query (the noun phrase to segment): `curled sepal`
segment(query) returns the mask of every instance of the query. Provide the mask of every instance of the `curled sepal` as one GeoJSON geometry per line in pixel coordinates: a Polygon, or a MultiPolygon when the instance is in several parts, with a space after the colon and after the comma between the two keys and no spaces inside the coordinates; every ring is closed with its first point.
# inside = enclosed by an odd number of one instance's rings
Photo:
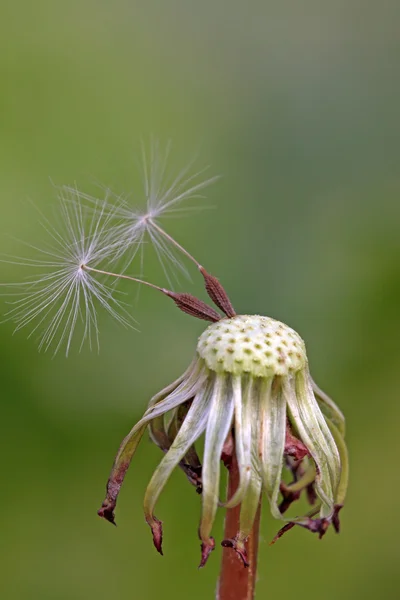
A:
{"type": "Polygon", "coordinates": [[[158,521],[154,515],[154,508],[159,496],[168,480],[174,468],[178,465],[194,442],[203,432],[206,426],[209,414],[209,387],[199,389],[195,397],[183,423],[176,436],[170,448],[161,461],[154,473],[146,490],[144,501],[144,509],[146,520],[152,529],[153,535],[158,521]]]}
{"type": "Polygon", "coordinates": [[[312,388],[316,398],[320,406],[322,411],[335,425],[343,437],[345,434],[345,418],[343,414],[337,406],[329,396],[311,379],[312,388]]]}
{"type": "Polygon", "coordinates": [[[316,465],[315,490],[322,503],[321,512],[321,518],[329,517],[333,514],[335,497],[340,478],[341,468],[339,453],[333,437],[315,398],[311,385],[308,369],[304,369],[296,374],[294,381],[284,381],[284,393],[287,403],[291,422],[293,423],[300,438],[309,451],[316,465]]]}
{"type": "Polygon", "coordinates": [[[201,545],[201,559],[198,569],[203,568],[206,564],[210,554],[215,548],[215,541],[213,537],[211,537],[206,541],[208,542],[202,542],[201,545]]]}
{"type": "Polygon", "coordinates": [[[340,533],[340,521],[339,514],[344,505],[338,504],[336,504],[335,507],[334,513],[332,517],[332,524],[336,533],[340,533]]]}
{"type": "Polygon", "coordinates": [[[107,483],[106,492],[106,496],[97,514],[115,525],[115,519],[114,512],[118,496],[128,468],[139,443],[150,421],[172,410],[184,402],[191,398],[198,388],[202,386],[204,378],[192,364],[192,368],[188,370],[188,377],[184,382],[181,378],[166,389],[172,390],[165,398],[165,391],[161,392],[151,400],[149,407],[143,417],[133,428],[130,433],[126,436],[121,444],[117,454],[107,483]]]}
{"type": "MultiPolygon", "coordinates": [[[[197,452],[194,443],[189,449],[179,465],[185,473],[190,483],[195,486],[197,494],[202,492],[202,482],[201,478],[202,470],[202,464],[197,452]]],[[[175,411],[174,416],[169,425],[168,430],[168,435],[172,444],[188,412],[191,402],[186,402],[178,407],[175,411]]]]}
{"type": "Polygon", "coordinates": [[[308,517],[309,518],[294,521],[294,524],[302,527],[314,533],[317,533],[320,540],[324,536],[328,529],[331,523],[338,534],[340,529],[339,515],[342,505],[335,505],[333,513],[331,517],[327,518],[319,518],[315,519],[308,517]]]}
{"type": "MultiPolygon", "coordinates": [[[[327,423],[335,441],[339,452],[341,464],[341,474],[336,496],[335,500],[337,505],[341,507],[344,503],[347,491],[349,474],[349,464],[348,451],[343,437],[338,428],[327,418],[327,423]]],[[[340,509],[336,512],[338,513],[340,509]]]]}
{"type": "Polygon", "coordinates": [[[261,457],[261,466],[263,486],[269,499],[272,515],[276,518],[281,518],[281,513],[278,504],[278,499],[280,488],[286,437],[286,404],[282,388],[281,379],[277,377],[273,380],[267,380],[261,384],[260,397],[261,457]]]}
{"type": "Polygon", "coordinates": [[[147,421],[139,427],[138,423],[123,441],[117,455],[109,478],[107,483],[106,496],[97,514],[116,526],[114,512],[119,492],[125,477],[126,472],[130,464],[132,458],[147,426],[147,421]]]}
{"type": "Polygon", "coordinates": [[[252,379],[249,377],[242,387],[241,376],[232,376],[232,386],[235,416],[235,439],[236,455],[239,472],[239,484],[233,496],[221,505],[226,508],[232,508],[242,502],[250,481],[251,473],[252,416],[253,410],[252,395],[254,384],[252,379]]]}
{"type": "Polygon", "coordinates": [[[157,404],[172,394],[178,392],[183,393],[187,396],[186,401],[195,394],[186,393],[190,390],[195,390],[197,385],[205,379],[206,374],[199,363],[199,361],[195,358],[185,373],[174,382],[153,396],[149,402],[146,414],[157,404]]]}
{"type": "Polygon", "coordinates": [[[240,505],[239,526],[239,530],[235,536],[224,540],[222,544],[231,547],[235,551],[246,567],[249,562],[247,557],[245,543],[253,528],[259,506],[262,487],[262,477],[259,471],[260,437],[262,429],[261,421],[262,417],[261,398],[264,385],[253,382],[245,389],[249,396],[248,400],[251,408],[251,465],[249,471],[249,478],[246,492],[240,505]]]}
{"type": "Polygon", "coordinates": [[[231,390],[227,389],[230,384],[224,377],[217,375],[212,389],[210,415],[207,424],[205,437],[202,476],[202,482],[203,486],[202,495],[202,512],[199,530],[200,539],[205,546],[210,545],[210,536],[217,509],[220,483],[220,469],[221,455],[225,441],[231,428],[233,414],[234,408],[231,390]]]}
{"type": "Polygon", "coordinates": [[[324,536],[331,523],[336,533],[340,533],[340,526],[339,513],[343,506],[335,503],[331,517],[325,518],[326,517],[315,518],[311,518],[318,513],[319,508],[312,511],[305,517],[296,519],[291,521],[281,528],[270,543],[271,546],[277,542],[286,532],[290,530],[296,525],[305,528],[313,533],[317,533],[320,540],[324,536]]]}
{"type": "MultiPolygon", "coordinates": [[[[285,533],[289,531],[297,524],[295,520],[292,520],[285,524],[277,533],[274,537],[269,544],[270,546],[275,544],[285,533]]],[[[310,518],[318,513],[321,507],[321,505],[319,505],[311,511],[304,517],[300,520],[305,520],[310,518]]]]}
{"type": "Polygon", "coordinates": [[[164,415],[161,415],[151,421],[149,425],[149,435],[152,442],[154,443],[164,452],[168,451],[171,444],[167,431],[165,426],[164,415]]]}
{"type": "MultiPolygon", "coordinates": [[[[170,446],[170,442],[165,424],[165,412],[151,421],[149,425],[149,434],[152,441],[164,452],[168,450],[170,446]]],[[[188,377],[195,380],[197,373],[197,366],[195,360],[189,368],[180,378],[156,394],[149,402],[148,409],[166,398],[170,394],[176,390],[184,382],[186,377],[188,377]]]]}
{"type": "MultiPolygon", "coordinates": [[[[190,401],[178,406],[173,412],[172,419],[168,426],[165,421],[165,415],[162,415],[152,420],[149,425],[149,431],[151,440],[165,453],[169,450],[189,409],[190,401]]],[[[179,466],[182,469],[190,483],[195,486],[197,492],[201,493],[201,462],[193,445],[188,451],[184,458],[180,461],[179,466]]]]}
{"type": "Polygon", "coordinates": [[[151,520],[147,520],[147,522],[151,528],[153,540],[154,545],[159,554],[163,555],[162,545],[163,535],[162,521],[153,516],[151,520]]]}

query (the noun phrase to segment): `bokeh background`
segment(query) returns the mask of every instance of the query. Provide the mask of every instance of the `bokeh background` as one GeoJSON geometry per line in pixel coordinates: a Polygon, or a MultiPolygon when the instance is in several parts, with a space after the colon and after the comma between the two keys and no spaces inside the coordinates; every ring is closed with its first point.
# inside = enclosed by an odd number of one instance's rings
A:
{"type": "MultiPolygon", "coordinates": [[[[400,160],[399,2],[362,0],[296,1],[85,0],[21,2],[3,2],[0,23],[0,251],[13,254],[24,252],[15,238],[37,240],[42,234],[28,199],[47,212],[55,203],[55,184],[74,184],[91,193],[96,180],[120,193],[133,191],[141,204],[140,181],[135,165],[139,140],[153,134],[164,140],[171,138],[183,164],[195,152],[223,178],[206,193],[212,209],[164,225],[224,282],[238,311],[267,314],[291,324],[306,340],[314,379],[333,396],[347,416],[351,467],[350,488],[339,537],[330,531],[321,543],[305,530],[294,530],[272,548],[267,544],[280,526],[264,512],[257,598],[355,599],[397,598],[400,581],[398,562],[399,434],[400,160]]],[[[136,304],[136,289],[128,288],[141,333],[125,331],[101,315],[101,353],[73,352],[69,358],[38,353],[36,342],[6,323],[0,327],[1,464],[0,595],[6,600],[213,599],[220,558],[219,547],[204,570],[197,571],[199,499],[179,471],[173,476],[157,508],[165,527],[164,557],[157,556],[140,509],[145,486],[160,456],[147,440],[141,444],[120,497],[116,529],[96,517],[115,450],[154,393],[178,376],[190,362],[203,324],[178,312],[169,301],[145,288],[136,304]]],[[[145,276],[164,285],[163,272],[150,254],[145,276]]],[[[204,296],[200,279],[193,270],[193,282],[182,283],[182,289],[204,296]]],[[[0,263],[0,282],[18,278],[15,267],[0,263]]],[[[215,527],[215,538],[222,539],[222,514],[215,527]]]]}

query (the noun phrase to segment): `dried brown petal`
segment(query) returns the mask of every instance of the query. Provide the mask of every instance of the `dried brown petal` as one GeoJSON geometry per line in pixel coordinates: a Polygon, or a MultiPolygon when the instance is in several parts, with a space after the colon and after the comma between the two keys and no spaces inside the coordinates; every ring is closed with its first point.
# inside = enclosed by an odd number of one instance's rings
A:
{"type": "Polygon", "coordinates": [[[201,560],[199,566],[199,568],[203,568],[205,565],[208,559],[210,554],[215,548],[215,542],[214,538],[210,537],[208,543],[203,542],[201,545],[201,560]]]}
{"type": "Polygon", "coordinates": [[[272,540],[269,545],[273,545],[274,544],[288,531],[292,529],[295,525],[295,523],[293,522],[289,522],[278,531],[278,532],[272,540]]]}
{"type": "Polygon", "coordinates": [[[305,521],[296,523],[298,525],[309,530],[314,533],[318,533],[320,540],[324,536],[330,524],[330,519],[323,518],[313,519],[309,518],[305,521]]]}
{"type": "Polygon", "coordinates": [[[344,506],[339,504],[334,506],[334,513],[332,517],[332,524],[336,533],[340,533],[340,524],[339,513],[340,511],[343,507],[344,506]]]}
{"type": "Polygon", "coordinates": [[[160,554],[163,555],[162,546],[163,532],[162,525],[162,521],[153,516],[151,521],[149,520],[147,521],[152,531],[153,541],[155,547],[160,554]]]}
{"type": "MultiPolygon", "coordinates": [[[[280,529],[276,535],[270,543],[271,546],[288,531],[296,525],[300,526],[314,533],[317,533],[320,540],[324,536],[331,522],[337,534],[340,530],[339,512],[344,506],[339,504],[334,506],[334,511],[332,516],[328,518],[317,518],[317,519],[308,517],[301,521],[290,522],[280,529]]],[[[316,510],[315,512],[310,515],[316,514],[316,510]]]]}
{"type": "Polygon", "coordinates": [[[109,503],[106,501],[104,501],[101,507],[97,512],[98,515],[111,523],[116,526],[114,511],[115,507],[115,503],[109,503]]]}
{"type": "Polygon", "coordinates": [[[116,525],[114,512],[119,491],[130,463],[130,461],[125,461],[123,460],[114,466],[112,473],[107,483],[107,493],[106,497],[97,513],[100,517],[105,519],[114,525],[116,525]]]}

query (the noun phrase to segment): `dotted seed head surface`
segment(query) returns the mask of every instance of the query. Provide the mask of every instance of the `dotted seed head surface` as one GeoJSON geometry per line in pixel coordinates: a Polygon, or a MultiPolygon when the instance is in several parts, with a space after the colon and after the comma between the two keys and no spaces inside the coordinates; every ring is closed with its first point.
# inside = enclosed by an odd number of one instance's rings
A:
{"type": "Polygon", "coordinates": [[[269,317],[254,315],[241,315],[222,320],[209,326],[199,338],[197,350],[201,358],[203,358],[208,368],[216,372],[226,372],[236,374],[248,373],[256,377],[270,377],[276,375],[285,375],[301,370],[307,362],[305,346],[303,341],[295,331],[286,325],[269,317]]]}

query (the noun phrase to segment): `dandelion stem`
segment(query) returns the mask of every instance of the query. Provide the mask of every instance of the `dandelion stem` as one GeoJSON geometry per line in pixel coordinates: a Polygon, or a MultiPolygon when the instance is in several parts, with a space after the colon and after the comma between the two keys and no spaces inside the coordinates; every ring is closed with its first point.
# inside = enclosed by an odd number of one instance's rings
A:
{"type": "Polygon", "coordinates": [[[151,226],[167,239],[171,243],[177,248],[188,258],[201,270],[201,266],[199,262],[182,246],[164,230],[160,226],[155,223],[153,219],[149,219],[151,226]]]}
{"type": "MultiPolygon", "coordinates": [[[[249,565],[247,568],[233,549],[229,548],[223,548],[220,576],[218,585],[217,600],[253,600],[255,592],[257,565],[261,504],[260,502],[252,530],[245,544],[249,565]]],[[[225,539],[233,539],[239,530],[240,505],[227,510],[225,522],[225,531],[224,535],[225,539]]],[[[232,497],[239,484],[239,471],[235,450],[229,468],[228,493],[228,497],[232,497]]]]}
{"type": "Polygon", "coordinates": [[[166,294],[167,290],[149,282],[130,276],[106,271],[94,268],[85,264],[80,267],[84,270],[117,278],[128,280],[145,285],[152,288],[162,292],[162,293],[166,294]]]}

